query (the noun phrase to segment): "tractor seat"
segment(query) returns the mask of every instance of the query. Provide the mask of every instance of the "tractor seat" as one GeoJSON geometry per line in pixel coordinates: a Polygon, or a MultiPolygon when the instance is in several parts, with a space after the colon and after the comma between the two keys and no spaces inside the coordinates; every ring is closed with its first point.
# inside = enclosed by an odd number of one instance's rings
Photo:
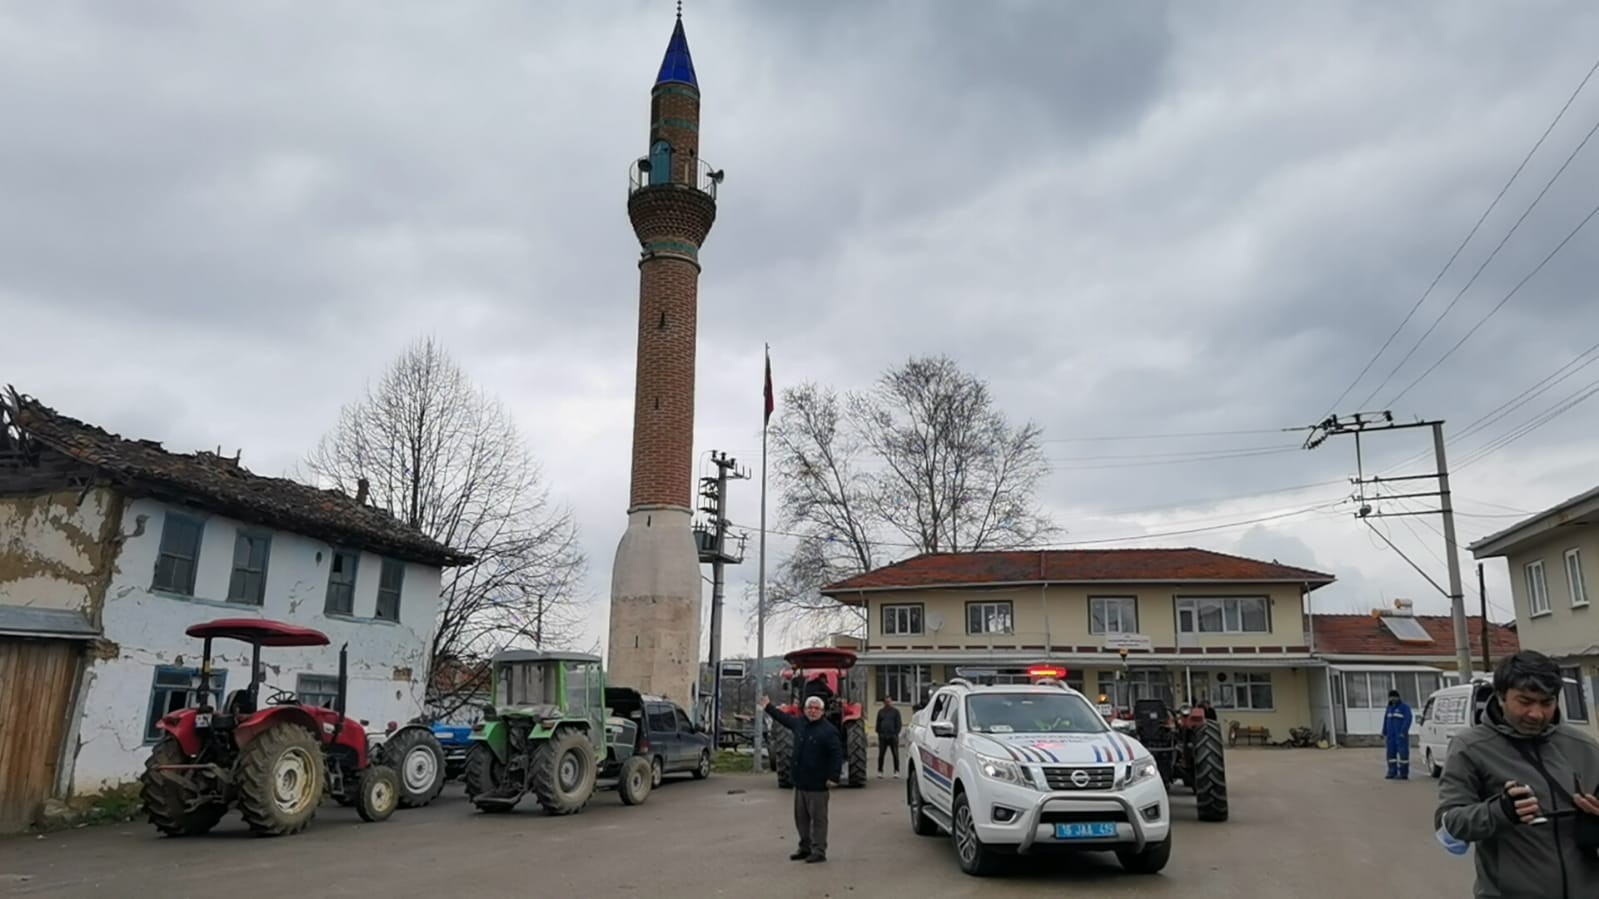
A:
{"type": "Polygon", "coordinates": [[[224,712],[229,715],[240,716],[252,714],[256,711],[248,690],[236,689],[229,694],[224,705],[224,712]]]}

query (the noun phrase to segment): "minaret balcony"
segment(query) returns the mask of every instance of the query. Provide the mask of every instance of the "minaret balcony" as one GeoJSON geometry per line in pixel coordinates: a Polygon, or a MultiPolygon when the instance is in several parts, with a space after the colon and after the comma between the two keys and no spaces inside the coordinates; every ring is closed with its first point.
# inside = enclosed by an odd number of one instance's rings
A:
{"type": "Polygon", "coordinates": [[[705,195],[715,201],[718,188],[724,177],[724,171],[713,168],[702,159],[682,160],[668,158],[641,157],[632,164],[629,171],[629,197],[641,191],[652,189],[691,190],[705,195]]]}

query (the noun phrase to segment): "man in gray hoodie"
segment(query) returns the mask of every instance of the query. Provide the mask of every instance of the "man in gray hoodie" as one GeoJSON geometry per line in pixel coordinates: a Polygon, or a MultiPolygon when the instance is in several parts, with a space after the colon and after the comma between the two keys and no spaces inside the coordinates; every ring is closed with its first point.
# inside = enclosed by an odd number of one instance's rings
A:
{"type": "Polygon", "coordinates": [[[1475,845],[1475,898],[1575,899],[1599,896],[1599,802],[1590,791],[1599,785],[1599,742],[1580,730],[1560,722],[1558,703],[1564,684],[1559,666],[1542,653],[1523,651],[1502,660],[1494,673],[1493,690],[1479,723],[1451,739],[1433,823],[1441,837],[1475,845]]]}

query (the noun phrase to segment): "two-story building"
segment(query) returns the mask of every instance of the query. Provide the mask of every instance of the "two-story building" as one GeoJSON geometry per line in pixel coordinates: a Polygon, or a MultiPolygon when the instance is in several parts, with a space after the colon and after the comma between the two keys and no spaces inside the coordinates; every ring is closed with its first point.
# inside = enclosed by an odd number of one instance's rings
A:
{"type": "Polygon", "coordinates": [[[1509,527],[1471,543],[1469,548],[1476,559],[1503,558],[1507,564],[1520,646],[1550,655],[1563,666],[1568,682],[1565,696],[1568,720],[1585,725],[1599,737],[1599,718],[1591,710],[1599,689],[1599,611],[1591,606],[1599,591],[1599,486],[1519,521],[1509,527]]]}
{"type": "MultiPolygon", "coordinates": [[[[197,704],[200,642],[183,633],[191,624],[222,618],[270,618],[316,628],[332,640],[328,647],[263,650],[266,683],[318,705],[330,699],[337,684],[339,646],[349,646],[349,712],[378,724],[411,719],[421,712],[444,567],[471,562],[364,500],[283,479],[259,476],[218,453],[178,454],[151,440],[125,439],[14,394],[0,400],[0,832],[27,825],[45,798],[90,792],[136,779],[157,736],[154,723],[168,711],[197,704]]],[[[234,641],[216,642],[213,704],[249,681],[250,648],[234,641]]]]}
{"type": "Polygon", "coordinates": [[[1067,682],[1091,696],[1138,698],[1166,686],[1177,701],[1211,702],[1224,723],[1267,726],[1278,739],[1295,727],[1332,730],[1330,693],[1325,664],[1312,656],[1307,637],[1306,596],[1335,580],[1326,573],[1194,548],[1050,550],[924,554],[828,585],[822,593],[842,603],[866,607],[868,626],[858,662],[868,670],[868,701],[887,695],[903,705],[917,701],[925,685],[945,681],[968,668],[995,679],[1025,679],[1026,666],[1045,661],[1067,667],[1067,682]]]}

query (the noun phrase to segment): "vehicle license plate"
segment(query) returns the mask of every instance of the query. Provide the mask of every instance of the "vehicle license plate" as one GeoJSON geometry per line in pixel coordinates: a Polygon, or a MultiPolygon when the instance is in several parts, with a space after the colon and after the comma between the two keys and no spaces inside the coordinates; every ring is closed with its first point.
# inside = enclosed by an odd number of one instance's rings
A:
{"type": "Polygon", "coordinates": [[[211,727],[211,715],[208,713],[197,713],[195,717],[195,727],[200,728],[211,727]]]}
{"type": "Polygon", "coordinates": [[[1055,838],[1064,840],[1114,837],[1118,834],[1115,823],[1056,823],[1055,828],[1055,838]]]}

